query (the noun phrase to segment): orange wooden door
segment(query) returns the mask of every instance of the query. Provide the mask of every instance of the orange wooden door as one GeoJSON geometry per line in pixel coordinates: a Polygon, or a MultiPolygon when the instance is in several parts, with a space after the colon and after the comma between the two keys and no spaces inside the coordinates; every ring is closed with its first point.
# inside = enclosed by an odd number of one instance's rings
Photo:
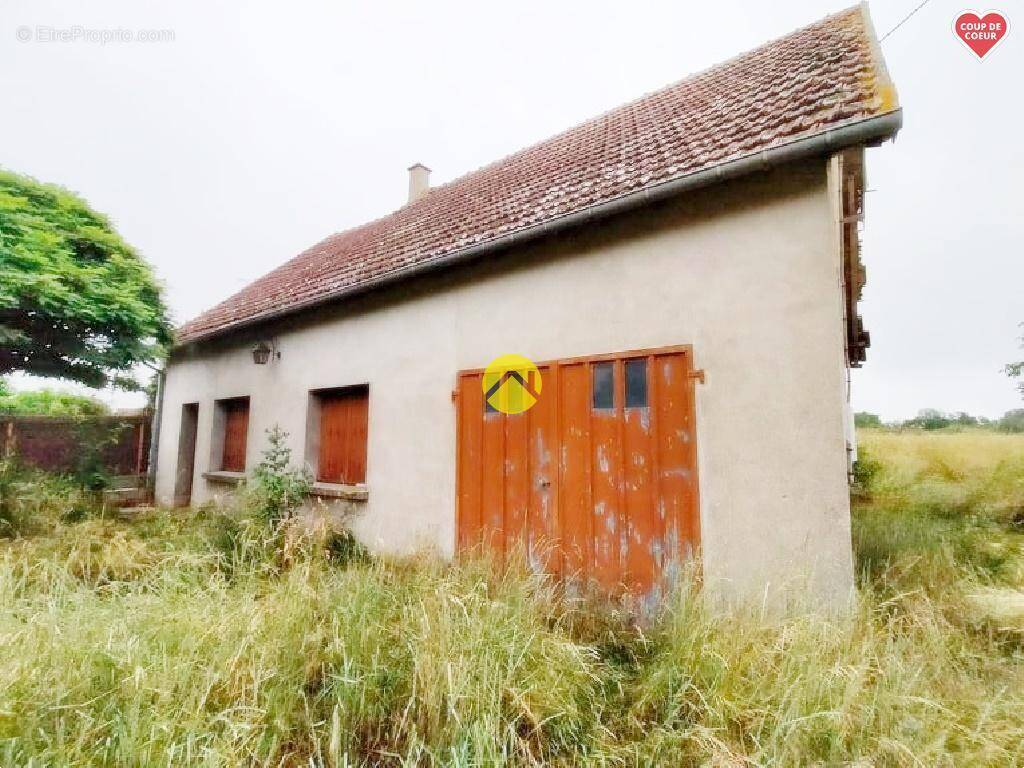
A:
{"type": "Polygon", "coordinates": [[[249,398],[239,398],[232,400],[224,401],[222,406],[224,410],[224,442],[221,469],[225,471],[240,472],[245,472],[247,444],[247,437],[249,414],[249,398]]]}
{"type": "Polygon", "coordinates": [[[653,599],[678,575],[680,565],[695,552],[699,542],[699,522],[694,405],[694,384],[689,347],[680,347],[538,364],[544,386],[538,402],[526,413],[507,415],[485,408],[481,371],[461,372],[458,379],[458,548],[486,546],[503,559],[520,549],[535,568],[613,590],[625,589],[653,599]]]}
{"type": "Polygon", "coordinates": [[[324,482],[351,484],[364,483],[366,478],[367,437],[368,433],[368,387],[353,387],[320,395],[320,454],[317,480],[324,482]]]}

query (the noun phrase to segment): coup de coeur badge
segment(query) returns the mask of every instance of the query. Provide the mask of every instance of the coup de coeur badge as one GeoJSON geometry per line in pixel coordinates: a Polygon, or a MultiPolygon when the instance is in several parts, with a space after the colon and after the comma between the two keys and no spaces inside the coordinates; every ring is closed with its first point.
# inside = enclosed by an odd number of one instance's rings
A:
{"type": "Polygon", "coordinates": [[[954,33],[960,41],[980,59],[984,58],[989,52],[1001,42],[1008,32],[1008,20],[1003,13],[996,11],[988,11],[982,14],[972,11],[964,11],[955,20],[953,26],[954,33]]]}

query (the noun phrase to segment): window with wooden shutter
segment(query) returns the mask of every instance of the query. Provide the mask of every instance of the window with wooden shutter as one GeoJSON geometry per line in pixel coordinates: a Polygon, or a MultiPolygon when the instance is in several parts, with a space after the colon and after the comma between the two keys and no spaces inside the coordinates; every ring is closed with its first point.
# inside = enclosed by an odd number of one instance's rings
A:
{"type": "Polygon", "coordinates": [[[368,385],[362,385],[318,392],[316,396],[319,407],[319,454],[317,480],[321,482],[345,484],[365,484],[368,430],[368,385]]]}
{"type": "Polygon", "coordinates": [[[223,448],[220,468],[222,471],[239,472],[245,472],[249,412],[249,397],[218,401],[218,406],[221,410],[223,418],[223,448]]]}

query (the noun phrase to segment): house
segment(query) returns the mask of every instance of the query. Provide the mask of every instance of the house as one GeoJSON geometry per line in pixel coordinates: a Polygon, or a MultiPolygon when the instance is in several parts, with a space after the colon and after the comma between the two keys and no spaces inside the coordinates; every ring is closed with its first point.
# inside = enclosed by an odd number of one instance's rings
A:
{"type": "MultiPolygon", "coordinates": [[[[447,556],[481,542],[504,554],[521,545],[538,568],[657,596],[689,557],[700,552],[705,587],[728,598],[758,597],[799,581],[827,604],[846,600],[853,584],[848,484],[852,440],[848,372],[864,360],[868,339],[856,310],[864,276],[859,255],[865,148],[895,137],[902,115],[864,5],[834,15],[612,111],[444,185],[430,188],[428,168],[410,168],[408,204],[373,222],[326,238],[182,327],[162,386],[156,493],[161,503],[200,504],[225,493],[258,462],[271,426],[286,429],[294,456],[309,465],[325,503],[355,509],[354,532],[374,550],[401,553],[429,545],[447,556]],[[533,361],[542,387],[528,411],[506,413],[484,397],[487,365],[507,353],[533,361]]],[[[500,387],[523,386],[505,375],[500,387]]]]}

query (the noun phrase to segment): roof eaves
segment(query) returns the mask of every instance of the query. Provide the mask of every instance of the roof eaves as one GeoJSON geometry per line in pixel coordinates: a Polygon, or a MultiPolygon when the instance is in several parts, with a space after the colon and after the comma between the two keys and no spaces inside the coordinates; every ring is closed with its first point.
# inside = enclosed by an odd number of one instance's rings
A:
{"type": "MultiPolygon", "coordinates": [[[[492,252],[519,245],[581,225],[639,208],[696,189],[804,158],[830,153],[852,145],[878,143],[894,137],[902,125],[902,111],[897,105],[882,113],[850,122],[721,163],[577,211],[421,262],[399,268],[361,283],[268,312],[243,318],[191,336],[174,345],[179,348],[229,334],[343,299],[381,289],[412,277],[422,275],[475,259],[492,252]]],[[[891,84],[883,63],[877,77],[891,84]]],[[[876,57],[876,68],[882,59],[876,57]]],[[[895,101],[895,88],[890,89],[895,101]]]]}

